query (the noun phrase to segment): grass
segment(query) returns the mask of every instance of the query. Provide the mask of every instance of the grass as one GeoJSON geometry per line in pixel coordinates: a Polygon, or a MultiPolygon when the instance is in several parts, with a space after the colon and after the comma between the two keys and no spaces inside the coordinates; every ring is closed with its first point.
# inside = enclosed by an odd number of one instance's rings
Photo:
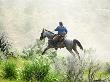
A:
{"type": "Polygon", "coordinates": [[[25,82],[21,80],[12,80],[0,78],[0,82],[25,82]]]}
{"type": "Polygon", "coordinates": [[[17,79],[18,73],[17,75],[16,64],[13,62],[6,62],[8,61],[4,62],[3,71],[3,78],[8,79],[17,79]]]}
{"type": "Polygon", "coordinates": [[[22,77],[21,76],[22,80],[24,80],[29,81],[33,79],[33,68],[32,64],[28,63],[29,64],[24,65],[24,69],[22,71],[21,75],[22,77]]]}
{"type": "Polygon", "coordinates": [[[49,64],[44,61],[44,59],[39,58],[41,59],[36,59],[36,60],[32,62],[28,62],[27,64],[24,64],[24,70],[23,68],[22,72],[21,76],[22,74],[22,79],[29,81],[29,80],[32,81],[32,80],[43,81],[44,78],[48,73],[50,66],[49,64]]]}
{"type": "Polygon", "coordinates": [[[37,60],[29,60],[21,58],[22,57],[16,58],[11,57],[7,60],[1,61],[0,68],[0,80],[1,80],[0,82],[7,81],[7,82],[16,81],[14,80],[15,78],[17,82],[18,80],[18,82],[22,80],[22,81],[29,80],[40,80],[38,81],[45,79],[43,78],[47,75],[50,68],[50,65],[47,58],[43,57],[39,57],[35,59],[37,60]],[[3,79],[4,78],[6,79],[3,79]]]}
{"type": "MultiPolygon", "coordinates": [[[[44,56],[39,56],[41,57],[33,58],[36,60],[28,60],[20,57],[16,58],[10,57],[8,60],[0,61],[0,82],[22,82],[29,81],[29,80],[33,82],[36,80],[38,80],[38,82],[66,82],[66,75],[63,75],[63,72],[61,75],[60,73],[56,73],[55,70],[53,71],[52,67],[51,67],[49,62],[51,62],[47,60],[49,59],[44,56]],[[6,66],[7,68],[7,65],[11,67],[8,67],[13,69],[14,72],[16,68],[16,70],[16,71],[18,75],[17,76],[15,72],[16,77],[15,75],[16,78],[12,79],[12,77],[10,81],[10,78],[4,79],[2,74],[3,72],[3,67],[6,66]],[[11,61],[11,65],[10,63],[11,61]],[[12,67],[16,67],[14,68],[12,67]]],[[[96,79],[98,79],[100,76],[100,74],[102,79],[108,77],[106,76],[110,76],[110,74],[107,73],[102,71],[100,71],[96,73],[95,78],[96,79]]],[[[87,78],[88,70],[85,70],[84,73],[84,79],[86,79],[87,81],[88,76],[87,78]]],[[[61,72],[63,69],[62,67],[62,69],[61,72]]]]}
{"type": "MultiPolygon", "coordinates": [[[[19,73],[21,71],[24,63],[24,62],[28,62],[28,61],[21,58],[13,58],[13,57],[10,57],[8,60],[3,60],[3,61],[0,61],[0,82],[24,82],[24,81],[20,80],[20,76],[19,75],[20,73],[19,73]],[[15,66],[14,66],[16,68],[16,71],[18,75],[16,76],[16,80],[10,78],[4,79],[4,74],[3,74],[4,72],[3,70],[4,70],[5,67],[6,66],[6,63],[8,65],[9,63],[11,63],[10,65],[14,63],[15,66]],[[11,79],[11,80],[10,79],[11,79]]],[[[15,69],[12,67],[12,69],[15,69]]],[[[9,67],[10,68],[11,66],[9,67]]],[[[12,65],[13,66],[13,65],[12,65]]]]}

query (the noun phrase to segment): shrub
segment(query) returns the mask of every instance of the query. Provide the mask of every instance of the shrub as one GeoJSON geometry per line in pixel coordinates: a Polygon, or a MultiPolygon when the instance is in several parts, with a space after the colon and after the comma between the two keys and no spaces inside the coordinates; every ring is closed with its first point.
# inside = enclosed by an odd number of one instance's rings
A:
{"type": "Polygon", "coordinates": [[[26,64],[25,63],[24,68],[22,71],[22,79],[27,80],[27,81],[32,80],[33,74],[33,66],[30,64],[26,64]]]}
{"type": "Polygon", "coordinates": [[[37,79],[39,82],[39,80],[43,80],[44,78],[48,73],[49,69],[49,65],[47,64],[43,64],[43,62],[37,62],[37,61],[32,65],[34,65],[34,69],[35,79],[37,79]]]}
{"type": "Polygon", "coordinates": [[[2,51],[6,56],[11,54],[10,53],[9,51],[11,47],[11,43],[9,41],[7,35],[6,37],[6,33],[0,33],[0,51],[2,51]]]}
{"type": "MultiPolygon", "coordinates": [[[[45,48],[47,44],[45,44],[45,41],[41,41],[38,39],[36,39],[36,42],[31,45],[27,46],[29,47],[23,49],[23,51],[22,51],[25,56],[22,56],[23,58],[32,60],[33,59],[37,57],[35,56],[40,56],[44,50],[44,48],[45,48]]],[[[45,53],[48,57],[48,58],[53,60],[57,55],[56,51],[53,49],[54,50],[51,49],[47,51],[49,53],[45,53]]]]}
{"type": "Polygon", "coordinates": [[[26,55],[26,59],[30,59],[34,57],[34,55],[38,55],[37,56],[43,52],[43,47],[41,46],[44,46],[45,42],[43,40],[43,42],[37,39],[36,38],[36,42],[31,45],[30,45],[25,48],[24,48],[22,52],[26,55]]]}
{"type": "Polygon", "coordinates": [[[16,64],[11,62],[5,62],[3,68],[3,77],[7,79],[17,79],[17,73],[16,68],[16,64]]]}
{"type": "Polygon", "coordinates": [[[64,82],[60,80],[63,78],[62,77],[62,74],[61,76],[56,73],[54,73],[50,72],[44,79],[42,82],[64,82]]]}
{"type": "Polygon", "coordinates": [[[110,74],[110,63],[106,63],[106,72],[110,74]]]}
{"type": "Polygon", "coordinates": [[[22,73],[22,79],[27,80],[25,81],[29,81],[32,80],[30,81],[34,80],[41,81],[45,78],[43,77],[46,77],[47,73],[48,75],[50,65],[48,64],[50,63],[45,62],[44,59],[40,58],[41,59],[36,59],[38,60],[31,62],[33,63],[28,63],[24,65],[24,70],[23,68],[21,75],[22,73]]]}

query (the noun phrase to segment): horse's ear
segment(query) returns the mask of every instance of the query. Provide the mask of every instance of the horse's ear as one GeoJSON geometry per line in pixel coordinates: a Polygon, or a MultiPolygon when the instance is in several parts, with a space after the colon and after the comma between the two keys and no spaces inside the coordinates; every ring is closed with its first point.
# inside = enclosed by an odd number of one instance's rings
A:
{"type": "Polygon", "coordinates": [[[44,27],[42,31],[43,33],[44,31],[44,27]]]}

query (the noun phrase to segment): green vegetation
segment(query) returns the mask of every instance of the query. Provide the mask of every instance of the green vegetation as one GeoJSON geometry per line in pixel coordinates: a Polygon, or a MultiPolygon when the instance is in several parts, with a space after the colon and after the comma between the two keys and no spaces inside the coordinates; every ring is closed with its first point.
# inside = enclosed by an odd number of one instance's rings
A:
{"type": "MultiPolygon", "coordinates": [[[[110,65],[108,62],[107,65],[103,65],[93,61],[91,55],[93,54],[93,50],[91,49],[84,50],[84,53],[82,58],[80,61],[75,58],[71,57],[73,56],[67,58],[61,57],[53,50],[49,49],[45,55],[41,55],[41,54],[43,50],[43,46],[44,48],[46,44],[43,43],[45,43],[44,41],[36,40],[36,42],[28,47],[24,49],[23,48],[23,52],[16,52],[14,53],[10,51],[10,49],[9,48],[9,52],[13,53],[13,55],[9,54],[8,53],[8,58],[5,52],[4,54],[2,50],[0,52],[0,82],[92,82],[95,80],[105,80],[109,82],[110,80],[110,65]]],[[[13,47],[12,49],[14,49],[13,47]]]]}
{"type": "Polygon", "coordinates": [[[30,80],[35,80],[42,81],[47,74],[48,74],[50,66],[49,68],[50,65],[47,63],[46,64],[46,60],[44,63],[44,59],[40,59],[42,60],[38,59],[35,61],[31,62],[24,65],[24,70],[23,68],[22,72],[21,76],[22,74],[22,79],[29,81],[30,80]]]}
{"type": "Polygon", "coordinates": [[[8,36],[7,38],[6,33],[1,33],[0,36],[0,49],[2,53],[3,51],[4,55],[5,55],[7,56],[12,54],[10,52],[11,44],[8,40],[8,36]]]}
{"type": "Polygon", "coordinates": [[[12,62],[4,62],[3,71],[3,77],[7,79],[7,78],[10,79],[16,79],[17,77],[16,64],[12,62]]]}

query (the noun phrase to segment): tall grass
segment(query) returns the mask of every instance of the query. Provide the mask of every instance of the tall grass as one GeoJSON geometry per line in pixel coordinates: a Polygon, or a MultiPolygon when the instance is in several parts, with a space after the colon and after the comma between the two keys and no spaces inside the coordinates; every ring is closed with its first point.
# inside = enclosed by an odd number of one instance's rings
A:
{"type": "Polygon", "coordinates": [[[24,70],[23,68],[21,75],[22,73],[22,79],[28,81],[34,81],[32,80],[43,81],[44,80],[44,76],[45,78],[48,73],[50,69],[50,67],[49,62],[48,64],[45,60],[44,62],[44,59],[40,58],[41,59],[36,59],[36,60],[32,62],[28,62],[28,63],[24,65],[24,70]]]}
{"type": "Polygon", "coordinates": [[[37,79],[39,82],[39,80],[43,80],[46,75],[48,74],[49,70],[49,65],[45,64],[47,65],[44,65],[41,63],[36,62],[34,65],[34,69],[35,79],[37,79]]]}
{"type": "Polygon", "coordinates": [[[21,78],[28,81],[32,80],[33,76],[33,66],[30,64],[26,64],[25,63],[24,68],[22,71],[22,75],[21,73],[22,77],[21,78]]]}
{"type": "Polygon", "coordinates": [[[17,75],[18,77],[16,69],[16,64],[11,62],[5,62],[3,66],[3,77],[7,79],[17,79],[17,75]]]}

